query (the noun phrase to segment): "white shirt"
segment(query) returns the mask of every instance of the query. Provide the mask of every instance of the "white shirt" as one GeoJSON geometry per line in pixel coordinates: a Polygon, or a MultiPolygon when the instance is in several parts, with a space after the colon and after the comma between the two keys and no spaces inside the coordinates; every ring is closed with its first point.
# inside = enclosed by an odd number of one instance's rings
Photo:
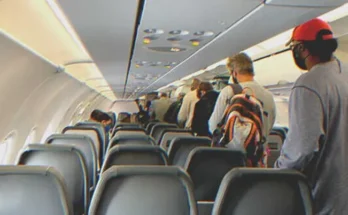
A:
{"type": "Polygon", "coordinates": [[[195,104],[199,101],[199,98],[197,96],[197,91],[195,90],[185,94],[187,95],[183,98],[183,102],[182,105],[178,114],[178,123],[181,124],[186,121],[185,126],[185,127],[190,128],[191,128],[192,121],[194,113],[195,104]]]}
{"type": "MultiPolygon", "coordinates": [[[[268,135],[273,127],[275,122],[276,112],[276,108],[274,99],[272,93],[270,92],[255,81],[251,81],[247,82],[239,83],[244,88],[251,88],[255,94],[256,98],[262,101],[264,111],[268,113],[268,117],[264,116],[264,121],[263,125],[266,133],[268,135]]],[[[227,102],[232,98],[234,94],[231,86],[227,86],[222,89],[217,100],[215,105],[214,110],[209,121],[209,129],[211,133],[216,129],[218,124],[222,120],[224,112],[227,106],[227,102]]]]}

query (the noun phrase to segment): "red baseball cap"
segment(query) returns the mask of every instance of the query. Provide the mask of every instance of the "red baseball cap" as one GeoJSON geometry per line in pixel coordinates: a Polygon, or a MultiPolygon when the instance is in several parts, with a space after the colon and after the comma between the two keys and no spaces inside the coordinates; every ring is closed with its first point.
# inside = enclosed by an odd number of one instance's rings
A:
{"type": "Polygon", "coordinates": [[[315,18],[302,24],[294,28],[293,32],[292,37],[288,43],[285,45],[287,46],[293,41],[314,41],[318,39],[325,40],[334,39],[331,26],[326,22],[320,19],[316,18],[315,18]],[[328,30],[323,34],[318,35],[318,33],[323,30],[328,30]]]}

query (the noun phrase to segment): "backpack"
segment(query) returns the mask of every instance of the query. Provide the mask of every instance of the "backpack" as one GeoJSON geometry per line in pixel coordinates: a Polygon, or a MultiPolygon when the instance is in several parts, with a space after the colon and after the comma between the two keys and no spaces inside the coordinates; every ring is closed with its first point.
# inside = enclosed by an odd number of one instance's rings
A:
{"type": "Polygon", "coordinates": [[[250,88],[243,89],[240,85],[235,84],[231,86],[235,95],[228,101],[228,105],[221,121],[218,125],[216,130],[213,133],[212,146],[226,147],[229,148],[243,151],[246,155],[248,167],[265,167],[265,161],[266,155],[264,146],[265,140],[265,136],[263,126],[263,116],[264,114],[262,102],[257,99],[254,94],[250,95],[245,92],[245,90],[250,88]]]}
{"type": "Polygon", "coordinates": [[[182,103],[182,101],[177,101],[171,104],[171,105],[168,109],[164,116],[164,121],[169,123],[173,123],[177,124],[177,117],[181,107],[182,103]]]}

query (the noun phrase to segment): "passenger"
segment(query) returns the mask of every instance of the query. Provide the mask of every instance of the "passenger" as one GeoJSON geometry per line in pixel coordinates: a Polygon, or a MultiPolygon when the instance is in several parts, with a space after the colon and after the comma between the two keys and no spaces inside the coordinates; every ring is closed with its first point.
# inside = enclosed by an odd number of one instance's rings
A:
{"type": "Polygon", "coordinates": [[[178,98],[177,96],[177,101],[173,102],[166,113],[164,117],[165,122],[171,123],[178,124],[177,120],[178,114],[182,104],[185,93],[179,93],[178,98]]]}
{"type": "MultiPolygon", "coordinates": [[[[143,107],[140,103],[139,99],[135,99],[135,101],[138,107],[139,111],[140,112],[136,113],[136,119],[133,120],[134,121],[140,122],[143,125],[147,124],[150,119],[150,117],[148,113],[143,107]]],[[[132,119],[130,120],[132,121],[132,119]]]]}
{"type": "Polygon", "coordinates": [[[159,122],[164,122],[164,116],[172,102],[171,101],[168,97],[166,93],[161,93],[160,98],[157,100],[152,101],[152,104],[150,110],[150,115],[151,119],[161,121],[159,122]]]}
{"type": "Polygon", "coordinates": [[[109,114],[97,109],[95,111],[94,109],[90,115],[90,119],[88,121],[92,122],[96,122],[101,123],[104,127],[107,139],[108,139],[109,135],[109,133],[113,127],[112,122],[112,118],[109,114]]]}
{"type": "Polygon", "coordinates": [[[199,88],[197,92],[197,96],[201,99],[196,103],[194,111],[194,115],[192,121],[192,131],[198,135],[196,136],[207,136],[211,137],[209,130],[208,122],[211,115],[214,109],[216,101],[218,97],[219,93],[213,90],[213,87],[211,83],[207,82],[202,82],[199,86],[199,88]]]}
{"type": "Polygon", "coordinates": [[[131,117],[130,113],[126,112],[120,112],[118,115],[118,119],[117,121],[121,123],[130,123],[131,119],[131,117]]]}
{"type": "Polygon", "coordinates": [[[197,96],[197,90],[201,81],[199,79],[195,78],[192,83],[191,86],[191,92],[187,93],[183,100],[183,101],[182,105],[178,114],[178,124],[183,127],[187,128],[191,128],[192,121],[195,105],[199,100],[199,98],[197,96]]]}
{"type": "MultiPolygon", "coordinates": [[[[253,63],[250,57],[244,53],[240,53],[228,58],[227,66],[233,81],[236,84],[240,84],[244,88],[248,88],[252,90],[255,95],[255,97],[263,103],[263,110],[268,114],[264,116],[263,128],[266,134],[269,134],[275,122],[276,110],[275,102],[272,93],[270,92],[254,80],[254,74],[253,63]]],[[[217,126],[221,121],[228,103],[234,95],[234,93],[231,86],[227,86],[222,89],[219,95],[215,105],[214,110],[209,120],[209,129],[212,134],[217,127],[217,126]]],[[[265,137],[267,142],[267,135],[266,137],[265,137]]]]}
{"type": "Polygon", "coordinates": [[[332,56],[338,45],[329,24],[319,19],[312,19],[294,29],[291,39],[289,43],[292,50],[294,61],[299,68],[308,72],[301,75],[295,83],[291,93],[289,105],[289,130],[279,158],[275,163],[275,167],[296,169],[304,172],[307,176],[312,187],[315,214],[325,214],[335,215],[348,214],[348,158],[348,66],[332,56]]]}

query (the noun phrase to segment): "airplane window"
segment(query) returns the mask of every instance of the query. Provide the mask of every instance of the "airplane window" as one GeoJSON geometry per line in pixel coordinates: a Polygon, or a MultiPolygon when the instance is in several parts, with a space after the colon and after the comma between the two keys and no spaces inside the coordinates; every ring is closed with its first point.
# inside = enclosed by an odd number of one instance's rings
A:
{"type": "Polygon", "coordinates": [[[0,164],[3,164],[5,162],[7,149],[8,149],[8,146],[14,144],[16,139],[17,135],[16,131],[13,131],[9,133],[4,140],[0,142],[0,164]]]}
{"type": "Polygon", "coordinates": [[[28,144],[35,143],[36,139],[35,140],[36,136],[36,130],[37,130],[35,126],[30,132],[27,138],[26,139],[25,143],[23,147],[23,148],[27,146],[28,144]]]}
{"type": "Polygon", "coordinates": [[[43,143],[45,142],[48,137],[52,134],[56,132],[54,126],[53,122],[52,124],[51,122],[46,129],[46,131],[45,131],[43,136],[40,142],[43,143]]]}

